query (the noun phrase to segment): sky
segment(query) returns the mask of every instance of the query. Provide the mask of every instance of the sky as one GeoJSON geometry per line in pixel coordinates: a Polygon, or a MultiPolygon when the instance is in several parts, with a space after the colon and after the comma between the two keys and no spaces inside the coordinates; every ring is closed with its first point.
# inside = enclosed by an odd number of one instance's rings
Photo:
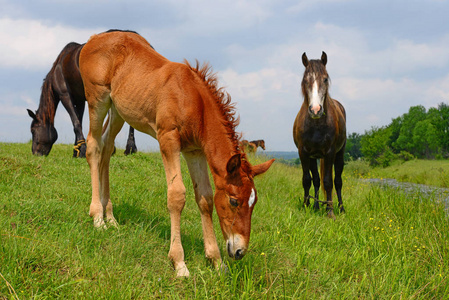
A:
{"type": "MultiPolygon", "coordinates": [[[[411,106],[422,105],[428,109],[442,102],[449,103],[449,24],[446,20],[449,9],[449,0],[406,1],[364,0],[317,0],[313,1],[253,0],[216,1],[206,0],[155,0],[149,1],[129,0],[125,1],[93,0],[0,0],[0,142],[28,142],[31,138],[30,128],[31,120],[25,109],[37,110],[42,82],[62,48],[70,42],[85,43],[91,35],[111,29],[124,29],[136,31],[149,41],[160,54],[173,61],[208,62],[218,74],[219,83],[230,94],[240,116],[240,124],[236,129],[248,140],[264,139],[267,151],[296,151],[292,135],[293,122],[303,100],[300,90],[300,84],[304,70],[301,60],[302,53],[306,52],[309,59],[318,59],[324,50],[328,57],[327,69],[331,79],[330,95],[345,106],[347,114],[347,132],[363,133],[371,128],[388,125],[392,119],[406,113],[411,106]]],[[[59,104],[55,122],[59,137],[57,143],[72,144],[75,140],[68,112],[59,104]]],[[[151,137],[138,132],[136,139],[138,150],[158,151],[158,143],[151,137]]],[[[126,125],[116,140],[117,146],[125,148],[128,129],[126,125]]],[[[85,137],[88,132],[88,115],[86,106],[84,125],[85,137]]]]}

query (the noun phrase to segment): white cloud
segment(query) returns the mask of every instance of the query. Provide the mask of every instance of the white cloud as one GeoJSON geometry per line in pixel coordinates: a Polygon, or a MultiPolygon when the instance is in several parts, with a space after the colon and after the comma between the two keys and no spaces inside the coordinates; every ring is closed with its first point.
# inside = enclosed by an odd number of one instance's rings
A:
{"type": "Polygon", "coordinates": [[[102,30],[85,30],[57,25],[51,25],[39,20],[27,20],[23,19],[15,20],[8,18],[2,18],[0,21],[0,67],[13,67],[26,69],[30,70],[44,68],[50,69],[50,67],[63,47],[71,41],[82,43],[86,42],[91,35],[102,30]]]}

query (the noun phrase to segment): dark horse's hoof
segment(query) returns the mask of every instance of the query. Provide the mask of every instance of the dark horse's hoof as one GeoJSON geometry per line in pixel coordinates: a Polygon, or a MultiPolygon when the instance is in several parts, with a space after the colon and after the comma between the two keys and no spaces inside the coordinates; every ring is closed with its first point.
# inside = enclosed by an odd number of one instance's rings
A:
{"type": "Polygon", "coordinates": [[[76,158],[85,158],[86,156],[86,144],[85,140],[79,140],[74,146],[73,157],[76,158]]]}
{"type": "Polygon", "coordinates": [[[135,144],[132,144],[132,145],[128,143],[126,146],[126,148],[124,154],[127,155],[132,154],[137,152],[137,148],[135,144]]]}

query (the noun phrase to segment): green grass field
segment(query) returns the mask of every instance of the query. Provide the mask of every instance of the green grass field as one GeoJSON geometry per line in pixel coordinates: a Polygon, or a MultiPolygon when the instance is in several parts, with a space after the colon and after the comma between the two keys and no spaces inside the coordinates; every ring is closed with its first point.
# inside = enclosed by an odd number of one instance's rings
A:
{"type": "MultiPolygon", "coordinates": [[[[360,166],[348,165],[344,175],[343,198],[347,214],[337,214],[335,221],[327,218],[325,210],[302,209],[301,170],[275,162],[267,173],[255,179],[259,200],[253,213],[251,242],[248,254],[240,261],[233,261],[227,257],[217,217],[214,218],[217,237],[228,272],[220,273],[207,263],[204,253],[200,217],[185,163],[183,169],[188,198],[182,217],[182,238],[187,263],[191,276],[187,279],[177,279],[168,258],[170,225],[166,202],[166,188],[164,170],[159,153],[139,153],[126,158],[121,150],[111,159],[111,194],[115,215],[120,225],[119,229],[95,230],[88,214],[91,194],[89,167],[85,159],[73,159],[71,146],[56,144],[48,157],[36,157],[31,154],[31,144],[14,144],[0,143],[0,299],[286,299],[449,299],[449,220],[443,204],[418,194],[405,194],[397,190],[368,185],[360,180],[361,176],[373,176],[373,170],[361,170],[360,166]]],[[[261,162],[265,158],[251,157],[253,163],[261,162]]],[[[409,174],[417,172],[411,167],[409,174]]]]}

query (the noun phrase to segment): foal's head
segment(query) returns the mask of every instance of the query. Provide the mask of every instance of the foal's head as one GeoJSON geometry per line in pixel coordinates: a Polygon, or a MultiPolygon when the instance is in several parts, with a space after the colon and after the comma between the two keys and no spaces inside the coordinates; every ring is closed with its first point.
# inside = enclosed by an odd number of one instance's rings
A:
{"type": "Polygon", "coordinates": [[[252,167],[245,158],[245,154],[236,154],[228,161],[226,169],[227,174],[224,179],[220,183],[216,185],[216,190],[214,200],[223,235],[226,241],[228,255],[235,259],[241,259],[247,251],[250,237],[252,212],[257,201],[257,193],[253,182],[254,177],[267,171],[275,159],[252,167]]]}
{"type": "Polygon", "coordinates": [[[327,57],[326,53],[322,52],[321,60],[308,60],[306,53],[303,53],[302,58],[303,65],[306,67],[301,85],[303,94],[305,101],[308,101],[308,111],[311,118],[318,119],[324,115],[324,102],[328,96],[329,80],[329,76],[326,69],[327,57]]]}
{"type": "Polygon", "coordinates": [[[52,123],[43,122],[37,117],[35,113],[28,109],[27,109],[29,116],[33,119],[31,124],[32,142],[32,153],[36,155],[48,155],[51,150],[52,146],[55,142],[57,140],[58,136],[57,132],[55,128],[52,123]]]}

